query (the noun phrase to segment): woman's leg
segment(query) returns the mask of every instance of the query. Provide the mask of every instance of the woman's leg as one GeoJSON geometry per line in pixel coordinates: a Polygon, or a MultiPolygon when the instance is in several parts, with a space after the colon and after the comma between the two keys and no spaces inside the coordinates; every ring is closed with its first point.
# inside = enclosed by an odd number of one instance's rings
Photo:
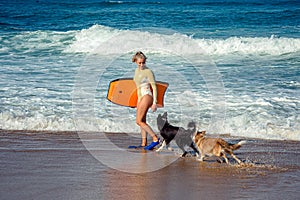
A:
{"type": "Polygon", "coordinates": [[[142,137],[147,134],[144,133],[149,133],[151,137],[152,137],[154,142],[158,141],[158,139],[156,135],[149,125],[146,122],[146,116],[148,111],[151,106],[153,101],[153,97],[149,95],[144,95],[146,96],[143,96],[139,103],[138,103],[136,115],[136,123],[141,127],[142,131],[142,137]]]}
{"type": "Polygon", "coordinates": [[[140,128],[141,130],[142,139],[141,146],[147,146],[147,132],[142,128],[140,128]]]}
{"type": "MultiPolygon", "coordinates": [[[[142,138],[142,142],[141,146],[147,146],[147,132],[141,127],[140,126],[142,138]]],[[[146,122],[146,115],[145,115],[142,120],[142,121],[146,122]]]]}

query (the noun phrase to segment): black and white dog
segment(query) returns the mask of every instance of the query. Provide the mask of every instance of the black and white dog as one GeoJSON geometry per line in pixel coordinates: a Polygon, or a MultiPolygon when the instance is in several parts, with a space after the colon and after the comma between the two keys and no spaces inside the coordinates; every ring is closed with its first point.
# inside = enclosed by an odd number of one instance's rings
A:
{"type": "Polygon", "coordinates": [[[166,145],[167,149],[172,151],[172,148],[169,147],[171,141],[174,140],[179,148],[183,151],[182,157],[186,156],[188,152],[185,150],[185,146],[188,146],[192,148],[196,153],[198,156],[199,152],[197,148],[196,148],[192,138],[195,134],[197,131],[195,122],[191,122],[188,124],[188,128],[187,130],[181,127],[174,126],[169,123],[168,120],[167,112],[166,111],[163,115],[159,114],[157,118],[157,125],[161,135],[163,139],[163,142],[161,146],[156,150],[157,152],[161,151],[166,145]]]}

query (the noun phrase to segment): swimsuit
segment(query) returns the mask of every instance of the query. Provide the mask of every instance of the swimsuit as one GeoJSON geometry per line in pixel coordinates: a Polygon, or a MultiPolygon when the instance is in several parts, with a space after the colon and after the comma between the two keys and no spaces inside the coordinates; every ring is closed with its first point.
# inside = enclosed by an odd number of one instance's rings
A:
{"type": "Polygon", "coordinates": [[[140,101],[140,100],[143,96],[149,94],[147,95],[153,96],[153,104],[156,104],[157,100],[157,90],[154,76],[151,70],[147,68],[145,68],[142,70],[141,71],[138,67],[135,71],[134,80],[138,89],[138,101],[140,101]],[[152,86],[152,90],[151,92],[151,88],[152,86]]]}
{"type": "Polygon", "coordinates": [[[147,94],[151,96],[153,96],[150,86],[150,85],[149,81],[147,77],[145,77],[141,82],[140,87],[141,91],[141,95],[142,97],[147,94]]]}

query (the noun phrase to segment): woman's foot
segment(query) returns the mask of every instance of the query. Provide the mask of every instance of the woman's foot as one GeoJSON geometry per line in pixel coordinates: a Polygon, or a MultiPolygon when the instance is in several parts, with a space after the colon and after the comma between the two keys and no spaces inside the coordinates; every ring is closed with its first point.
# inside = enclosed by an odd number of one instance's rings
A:
{"type": "Polygon", "coordinates": [[[137,146],[131,145],[133,146],[128,146],[129,149],[134,149],[143,148],[147,146],[145,145],[141,145],[137,146]]]}
{"type": "Polygon", "coordinates": [[[146,150],[151,150],[156,146],[158,145],[160,141],[158,137],[157,140],[158,141],[154,141],[149,145],[143,148],[146,150]]]}
{"type": "Polygon", "coordinates": [[[159,140],[160,139],[156,136],[154,137],[153,138],[153,142],[158,142],[159,140]]]}

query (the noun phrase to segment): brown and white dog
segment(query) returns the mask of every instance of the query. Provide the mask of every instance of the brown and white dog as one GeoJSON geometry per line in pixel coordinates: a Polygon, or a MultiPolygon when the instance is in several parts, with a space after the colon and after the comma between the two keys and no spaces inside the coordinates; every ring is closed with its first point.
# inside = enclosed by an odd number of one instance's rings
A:
{"type": "Polygon", "coordinates": [[[224,158],[226,163],[229,164],[228,160],[225,153],[227,153],[230,155],[240,164],[243,162],[237,158],[233,153],[234,150],[239,149],[242,145],[242,144],[246,143],[245,141],[241,141],[235,144],[230,144],[228,143],[224,140],[220,138],[213,138],[205,137],[206,131],[201,131],[203,132],[197,132],[194,137],[193,139],[195,144],[198,148],[199,151],[201,155],[199,160],[202,161],[205,156],[216,156],[219,160],[221,156],[222,157],[224,158]]]}

